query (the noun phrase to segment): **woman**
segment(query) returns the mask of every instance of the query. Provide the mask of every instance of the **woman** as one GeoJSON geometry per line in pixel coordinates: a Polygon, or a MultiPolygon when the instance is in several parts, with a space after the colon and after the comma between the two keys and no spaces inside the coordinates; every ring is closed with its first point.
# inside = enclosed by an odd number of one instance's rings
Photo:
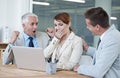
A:
{"type": "Polygon", "coordinates": [[[70,70],[72,70],[75,64],[76,65],[78,63],[79,63],[81,55],[82,55],[83,50],[82,43],[82,39],[79,37],[75,35],[70,26],[71,26],[71,19],[68,13],[62,12],[64,13],[61,13],[57,14],[54,18],[55,31],[54,36],[51,42],[48,46],[46,49],[45,47],[44,54],[46,58],[51,58],[51,62],[54,62],[56,58],[58,60],[57,65],[57,69],[70,70]]]}

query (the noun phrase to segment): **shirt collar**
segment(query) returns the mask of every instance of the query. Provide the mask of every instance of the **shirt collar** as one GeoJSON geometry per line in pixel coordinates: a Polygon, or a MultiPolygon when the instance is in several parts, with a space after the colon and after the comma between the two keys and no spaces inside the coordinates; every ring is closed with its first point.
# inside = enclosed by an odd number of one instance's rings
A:
{"type": "Polygon", "coordinates": [[[71,32],[69,36],[68,37],[69,40],[72,40],[73,39],[75,35],[74,32],[71,32]]]}
{"type": "MultiPolygon", "coordinates": [[[[29,37],[24,31],[23,34],[24,38],[26,41],[29,37]]],[[[32,36],[33,40],[36,36],[32,36]]]]}
{"type": "Polygon", "coordinates": [[[107,33],[115,28],[115,26],[112,26],[108,28],[107,31],[104,32],[100,37],[101,41],[103,38],[107,33]]]}

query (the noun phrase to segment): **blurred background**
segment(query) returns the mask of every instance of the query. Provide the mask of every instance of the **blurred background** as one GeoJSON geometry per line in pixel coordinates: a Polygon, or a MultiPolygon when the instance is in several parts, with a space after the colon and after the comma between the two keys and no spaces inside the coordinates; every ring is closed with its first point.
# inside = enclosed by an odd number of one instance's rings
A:
{"type": "Polygon", "coordinates": [[[108,13],[110,17],[110,24],[116,26],[120,31],[120,0],[0,0],[0,9],[4,9],[2,10],[4,11],[0,12],[0,42],[6,42],[9,40],[11,32],[15,30],[22,31],[21,21],[21,17],[24,13],[28,12],[32,12],[38,15],[39,19],[39,22],[38,31],[42,31],[44,32],[47,27],[54,27],[53,18],[57,13],[64,12],[68,12],[70,15],[72,19],[72,24],[71,26],[75,33],[79,36],[80,36],[86,40],[88,44],[92,46],[96,46],[98,38],[99,37],[94,37],[92,34],[86,27],[84,15],[84,13],[88,8],[95,7],[99,6],[104,8],[108,13]],[[4,32],[7,30],[7,33],[4,32]]]}

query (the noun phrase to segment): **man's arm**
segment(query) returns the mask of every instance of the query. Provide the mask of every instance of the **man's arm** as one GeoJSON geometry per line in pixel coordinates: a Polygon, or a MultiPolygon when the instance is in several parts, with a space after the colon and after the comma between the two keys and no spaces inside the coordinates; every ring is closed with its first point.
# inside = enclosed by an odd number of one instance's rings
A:
{"type": "Polygon", "coordinates": [[[14,58],[12,51],[12,46],[14,46],[14,44],[19,34],[19,31],[13,31],[11,38],[8,45],[3,53],[2,62],[2,64],[8,64],[12,62],[13,60],[13,56],[14,58]]]}

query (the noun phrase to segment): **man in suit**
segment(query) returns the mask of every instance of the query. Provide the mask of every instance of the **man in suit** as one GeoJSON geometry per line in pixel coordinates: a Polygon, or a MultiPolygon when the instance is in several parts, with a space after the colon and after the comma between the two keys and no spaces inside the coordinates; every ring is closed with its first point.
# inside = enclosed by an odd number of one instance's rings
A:
{"type": "Polygon", "coordinates": [[[19,46],[34,47],[40,47],[44,49],[47,45],[48,43],[49,38],[47,34],[42,32],[37,32],[38,23],[38,19],[37,15],[36,15],[32,13],[27,13],[23,15],[22,18],[22,25],[24,30],[22,31],[24,32],[20,32],[14,31],[13,35],[10,41],[10,43],[7,47],[4,53],[3,54],[3,64],[8,64],[12,62],[14,58],[12,51],[12,46],[19,46]],[[31,39],[33,40],[30,40],[31,39]]]}
{"type": "Polygon", "coordinates": [[[101,36],[100,37],[100,39],[101,41],[98,46],[97,49],[96,49],[92,47],[89,47],[83,40],[84,45],[84,49],[86,52],[86,54],[91,55],[93,58],[93,64],[91,65],[78,65],[74,66],[74,71],[76,71],[80,74],[82,74],[90,76],[96,78],[120,78],[120,32],[114,27],[109,25],[109,19],[108,15],[105,10],[100,7],[95,7],[97,8],[92,8],[86,11],[85,15],[86,25],[87,23],[87,28],[95,35],[101,36]]]}

